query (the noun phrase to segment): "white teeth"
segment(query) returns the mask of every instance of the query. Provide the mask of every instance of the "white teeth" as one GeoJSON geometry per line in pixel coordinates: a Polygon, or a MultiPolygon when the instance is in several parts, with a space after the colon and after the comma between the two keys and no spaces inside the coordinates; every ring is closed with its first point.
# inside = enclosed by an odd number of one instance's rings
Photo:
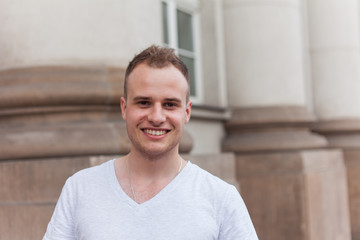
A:
{"type": "Polygon", "coordinates": [[[167,132],[164,130],[153,130],[145,129],[144,131],[149,134],[152,135],[159,136],[164,134],[167,132]]]}

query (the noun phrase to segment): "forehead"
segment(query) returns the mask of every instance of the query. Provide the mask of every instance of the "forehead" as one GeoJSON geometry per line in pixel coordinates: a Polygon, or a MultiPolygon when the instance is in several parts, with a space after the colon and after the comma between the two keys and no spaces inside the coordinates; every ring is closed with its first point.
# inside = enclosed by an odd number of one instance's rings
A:
{"type": "Polygon", "coordinates": [[[159,96],[168,95],[167,97],[174,97],[185,98],[188,90],[188,84],[186,79],[181,72],[177,68],[172,65],[167,66],[162,68],[151,67],[146,64],[139,64],[131,73],[128,78],[128,95],[140,95],[138,94],[147,95],[155,95],[159,96]]]}

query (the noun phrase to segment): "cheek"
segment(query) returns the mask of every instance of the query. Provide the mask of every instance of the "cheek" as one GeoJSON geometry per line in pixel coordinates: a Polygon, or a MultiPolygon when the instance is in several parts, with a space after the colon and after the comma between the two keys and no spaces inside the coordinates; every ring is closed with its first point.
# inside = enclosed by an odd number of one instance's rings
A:
{"type": "Polygon", "coordinates": [[[132,123],[134,123],[136,121],[140,121],[146,119],[147,114],[146,111],[142,110],[134,109],[130,109],[132,110],[127,111],[127,119],[132,123]]]}
{"type": "Polygon", "coordinates": [[[179,113],[169,115],[168,118],[173,124],[178,126],[183,125],[185,125],[187,123],[187,119],[186,114],[178,112],[179,113]]]}

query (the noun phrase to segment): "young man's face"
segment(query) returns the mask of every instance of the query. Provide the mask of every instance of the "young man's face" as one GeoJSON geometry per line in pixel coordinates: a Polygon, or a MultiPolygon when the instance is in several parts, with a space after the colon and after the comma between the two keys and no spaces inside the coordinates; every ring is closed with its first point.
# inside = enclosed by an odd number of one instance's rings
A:
{"type": "Polygon", "coordinates": [[[128,134],[132,144],[132,151],[137,151],[150,156],[155,156],[172,151],[178,152],[178,145],[184,129],[184,125],[189,121],[192,101],[186,102],[186,97],[188,89],[187,81],[180,71],[172,65],[162,68],[156,68],[150,67],[146,64],[139,64],[129,76],[127,90],[128,90],[127,99],[121,98],[121,102],[122,116],[126,122],[128,134]]]}

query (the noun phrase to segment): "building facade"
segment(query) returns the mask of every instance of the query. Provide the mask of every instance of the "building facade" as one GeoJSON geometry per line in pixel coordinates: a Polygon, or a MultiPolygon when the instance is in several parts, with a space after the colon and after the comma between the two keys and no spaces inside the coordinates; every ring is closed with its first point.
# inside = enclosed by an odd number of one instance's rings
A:
{"type": "Polygon", "coordinates": [[[247,205],[260,239],[272,240],[299,239],[333,240],[360,239],[360,95],[359,4],[357,0],[119,0],[37,1],[2,0],[0,6],[0,239],[39,239],[43,235],[65,180],[74,172],[129,152],[129,143],[119,107],[125,68],[133,55],[152,44],[173,47],[188,66],[191,74],[192,117],[181,142],[180,152],[187,158],[213,173],[237,186],[247,205]]]}

